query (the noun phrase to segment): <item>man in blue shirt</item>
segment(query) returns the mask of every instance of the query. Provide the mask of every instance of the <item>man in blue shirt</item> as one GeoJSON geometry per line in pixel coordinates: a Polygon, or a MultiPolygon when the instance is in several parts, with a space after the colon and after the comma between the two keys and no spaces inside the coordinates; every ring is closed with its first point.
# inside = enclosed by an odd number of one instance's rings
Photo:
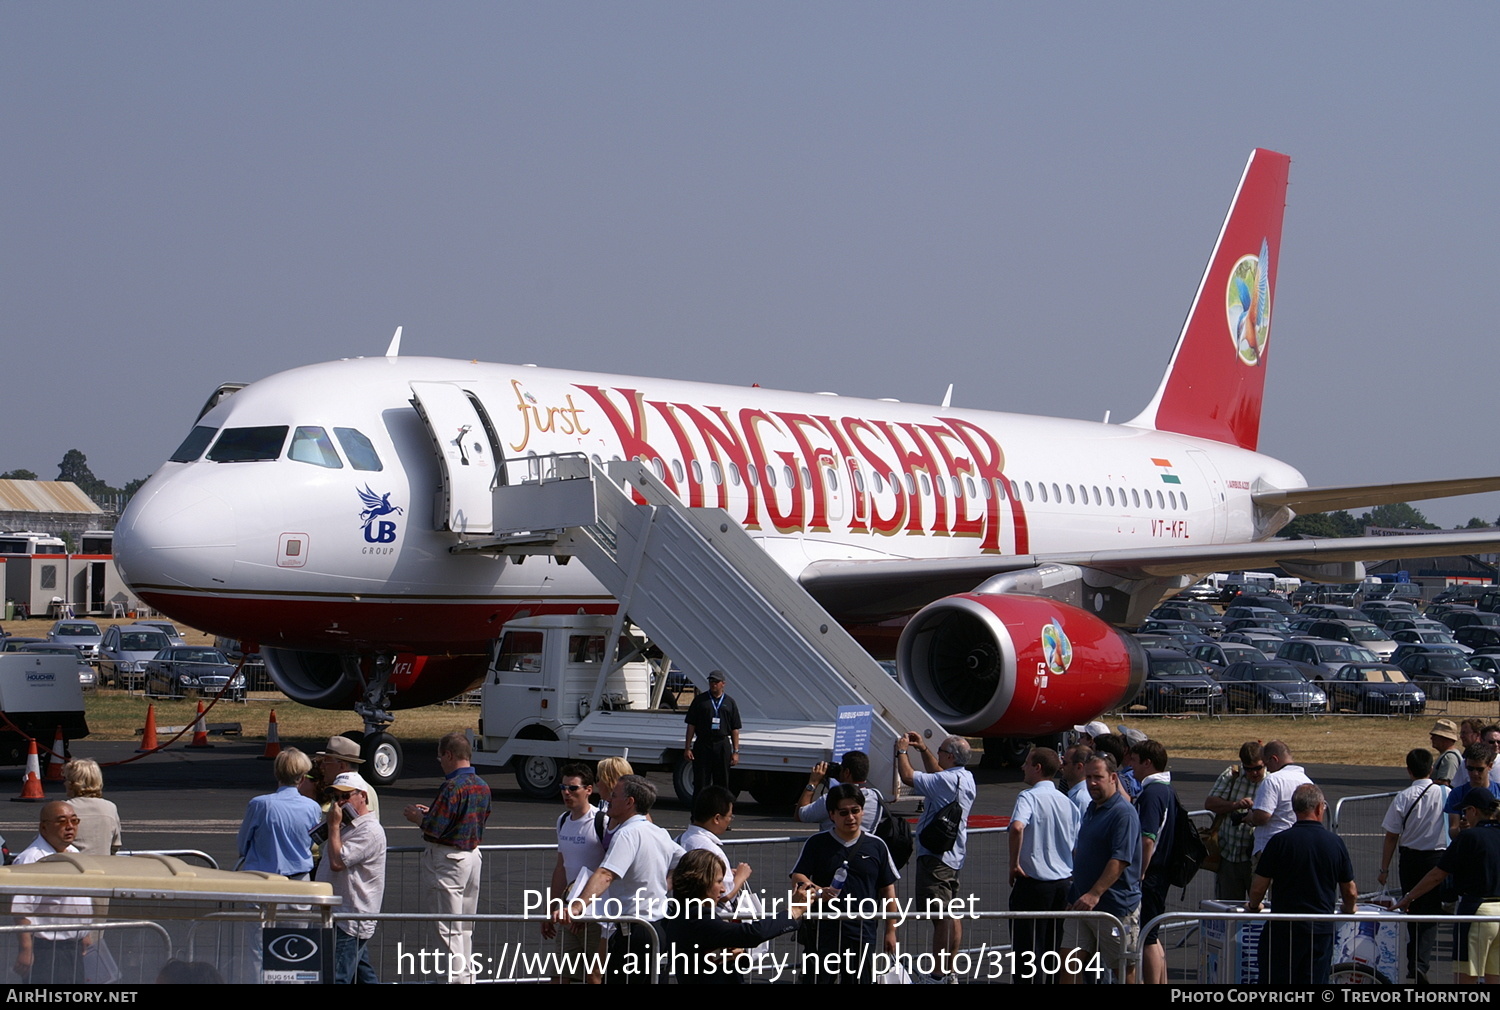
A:
{"type": "Polygon", "coordinates": [[[1500,799],[1500,786],[1490,783],[1490,771],[1495,759],[1495,753],[1484,743],[1476,743],[1468,746],[1463,753],[1464,768],[1469,779],[1465,782],[1454,786],[1444,807],[1449,820],[1449,838],[1456,838],[1462,830],[1460,814],[1465,796],[1473,789],[1488,791],[1493,796],[1500,799]]]}
{"type": "MultiPolygon", "coordinates": [[[[1011,911],[1062,911],[1067,904],[1072,875],[1072,850],[1077,839],[1081,817],[1078,807],[1053,782],[1062,765],[1055,751],[1037,746],[1027,757],[1022,771],[1027,788],[1017,797],[1009,827],[1010,880],[1012,888],[1009,904],[1011,911]]],[[[1052,977],[1040,971],[1040,958],[1045,952],[1058,950],[1060,920],[1015,919],[1012,923],[1013,946],[1018,958],[1014,983],[1051,982],[1052,977]],[[1035,972],[1020,963],[1022,953],[1029,951],[1038,959],[1035,972]]]]}
{"type": "MultiPolygon", "coordinates": [[[[964,737],[948,736],[934,753],[928,746],[919,732],[908,732],[897,752],[897,769],[901,780],[925,800],[922,814],[916,829],[918,865],[916,893],[923,910],[951,909],[958,895],[959,875],[965,860],[968,817],[977,796],[977,788],[973,775],[965,768],[970,756],[970,748],[964,737]],[[924,833],[948,807],[957,804],[957,833],[951,845],[944,850],[931,845],[931,831],[925,844],[924,833]],[[907,755],[911,747],[922,753],[925,772],[915,772],[907,755]]],[[[938,958],[936,977],[953,981],[953,958],[961,947],[961,922],[957,917],[940,916],[933,919],[934,933],[933,949],[938,958]]]]}
{"type": "Polygon", "coordinates": [[[263,871],[306,880],[313,867],[310,834],[324,818],[319,803],[298,792],[298,785],[311,769],[311,760],[297,748],[287,748],[278,754],[273,767],[279,788],[274,793],[254,797],[250,802],[238,834],[238,851],[242,859],[240,870],[263,871]]]}
{"type": "MultiPolygon", "coordinates": [[[[1109,969],[1118,967],[1124,951],[1134,947],[1140,923],[1142,841],[1139,816],[1121,788],[1118,769],[1112,755],[1097,755],[1086,767],[1086,779],[1093,802],[1083,818],[1074,857],[1074,870],[1069,910],[1108,912],[1122,922],[1123,932],[1090,919],[1079,920],[1079,938],[1085,965],[1096,951],[1109,969]]],[[[1127,983],[1135,982],[1134,962],[1127,966],[1127,983]]]]}

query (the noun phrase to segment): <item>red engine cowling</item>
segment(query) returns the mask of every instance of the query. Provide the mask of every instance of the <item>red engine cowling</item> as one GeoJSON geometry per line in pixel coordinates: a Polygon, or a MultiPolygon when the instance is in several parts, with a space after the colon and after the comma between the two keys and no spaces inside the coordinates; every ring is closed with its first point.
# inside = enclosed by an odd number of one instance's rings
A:
{"type": "MultiPolygon", "coordinates": [[[[363,694],[363,682],[347,670],[338,654],[265,647],[261,652],[272,680],[290,699],[312,707],[326,709],[344,709],[352,706],[363,694]]],[[[488,660],[485,655],[419,656],[403,653],[395,657],[390,683],[392,695],[389,707],[395,709],[419,707],[446,701],[478,685],[484,675],[488,660]]],[[[362,674],[367,678],[371,672],[371,658],[361,657],[362,674]]]]}
{"type": "Polygon", "coordinates": [[[937,601],[916,614],[906,626],[898,644],[897,657],[903,683],[919,702],[953,732],[979,736],[1037,736],[1070,728],[1132,699],[1143,684],[1147,668],[1145,653],[1133,638],[1085,611],[1046,598],[1005,594],[961,594],[937,601]]]}

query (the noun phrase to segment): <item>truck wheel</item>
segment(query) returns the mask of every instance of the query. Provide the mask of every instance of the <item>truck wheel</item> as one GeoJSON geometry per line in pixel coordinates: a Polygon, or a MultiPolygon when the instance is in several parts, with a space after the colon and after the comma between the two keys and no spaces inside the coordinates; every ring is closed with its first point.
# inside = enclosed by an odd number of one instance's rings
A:
{"type": "Polygon", "coordinates": [[[675,794],[679,802],[690,808],[693,802],[695,791],[695,780],[692,762],[687,760],[679,755],[673,767],[672,781],[675,794]]]}
{"type": "Polygon", "coordinates": [[[371,784],[379,786],[390,785],[398,779],[403,769],[404,757],[400,743],[394,735],[386,732],[377,732],[366,737],[361,748],[365,763],[363,770],[364,776],[371,784]]]}
{"type": "Polygon", "coordinates": [[[561,783],[560,763],[556,758],[542,755],[521,756],[515,758],[515,776],[520,790],[532,799],[557,800],[561,783]]]}

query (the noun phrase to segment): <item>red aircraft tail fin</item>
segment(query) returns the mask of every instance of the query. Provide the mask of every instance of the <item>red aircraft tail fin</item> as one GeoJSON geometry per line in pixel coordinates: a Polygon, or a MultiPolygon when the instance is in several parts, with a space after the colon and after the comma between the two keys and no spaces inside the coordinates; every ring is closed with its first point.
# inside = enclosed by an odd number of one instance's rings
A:
{"type": "Polygon", "coordinates": [[[1254,450],[1257,446],[1290,157],[1258,148],[1252,152],[1160,386],[1148,407],[1129,424],[1210,439],[1254,450]]]}

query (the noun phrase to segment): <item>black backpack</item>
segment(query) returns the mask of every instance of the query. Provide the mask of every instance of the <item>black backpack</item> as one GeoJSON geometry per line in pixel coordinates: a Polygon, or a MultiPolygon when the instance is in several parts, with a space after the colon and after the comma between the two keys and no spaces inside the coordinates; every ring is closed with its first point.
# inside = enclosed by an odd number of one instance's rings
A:
{"type": "Polygon", "coordinates": [[[912,825],[904,818],[891,815],[885,807],[878,794],[876,794],[877,813],[873,834],[886,845],[896,869],[901,870],[909,861],[914,849],[912,825]]]}
{"type": "Polygon", "coordinates": [[[1186,810],[1174,796],[1174,842],[1167,864],[1167,877],[1170,886],[1186,888],[1208,856],[1208,850],[1186,810]]]}

